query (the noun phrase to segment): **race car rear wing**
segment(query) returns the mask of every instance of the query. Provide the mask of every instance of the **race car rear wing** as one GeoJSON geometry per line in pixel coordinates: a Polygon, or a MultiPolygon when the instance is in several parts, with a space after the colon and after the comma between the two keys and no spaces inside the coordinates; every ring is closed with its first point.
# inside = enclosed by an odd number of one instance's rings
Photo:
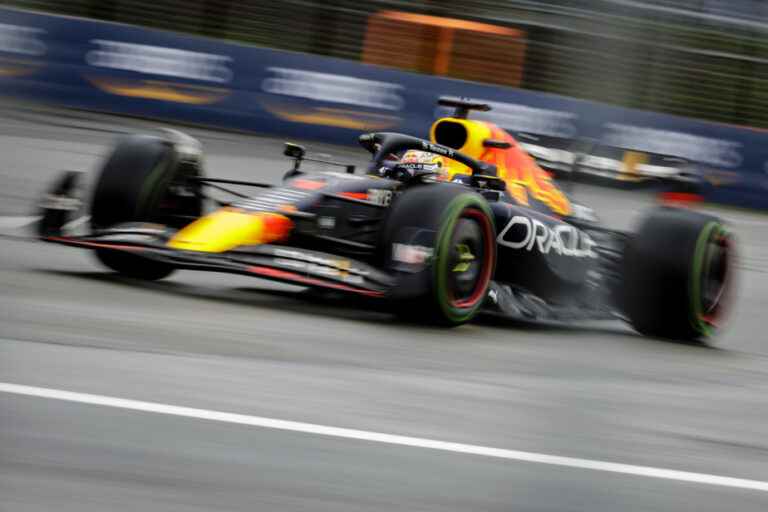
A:
{"type": "Polygon", "coordinates": [[[459,119],[466,119],[470,111],[474,110],[484,112],[490,111],[491,107],[488,103],[464,97],[440,96],[438,100],[438,105],[442,106],[456,108],[452,116],[459,119]]]}

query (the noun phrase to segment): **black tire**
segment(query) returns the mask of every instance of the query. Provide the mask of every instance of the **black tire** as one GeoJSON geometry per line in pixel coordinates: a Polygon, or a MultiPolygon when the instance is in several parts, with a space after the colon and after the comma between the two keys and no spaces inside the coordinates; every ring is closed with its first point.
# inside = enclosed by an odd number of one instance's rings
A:
{"type": "MultiPolygon", "coordinates": [[[[188,176],[201,175],[198,165],[179,164],[172,145],[162,138],[144,135],[132,135],[124,138],[119,142],[103,166],[96,184],[91,204],[91,224],[94,229],[101,229],[127,222],[151,222],[177,227],[181,227],[202,214],[203,207],[202,200],[185,180],[188,176]],[[177,190],[189,187],[188,193],[178,194],[177,190]]],[[[112,270],[128,276],[151,280],[162,279],[174,271],[172,266],[144,258],[138,255],[106,249],[99,249],[94,252],[99,261],[112,270]]]]}
{"type": "Polygon", "coordinates": [[[138,255],[116,250],[102,249],[98,249],[93,251],[97,259],[106,267],[128,277],[144,280],[153,281],[162,279],[170,275],[175,269],[173,266],[160,262],[147,259],[138,255]]]}
{"type": "Polygon", "coordinates": [[[491,209],[483,197],[458,185],[441,184],[420,186],[404,192],[391,207],[383,235],[383,249],[389,267],[399,274],[399,283],[392,295],[396,313],[411,319],[452,326],[468,322],[476,315],[484,303],[490,282],[495,271],[496,255],[495,228],[491,209]],[[399,261],[394,248],[398,245],[409,247],[423,247],[431,253],[422,265],[399,261]]]}
{"type": "Polygon", "coordinates": [[[171,144],[162,138],[144,135],[131,135],[120,140],[104,164],[95,187],[91,205],[91,225],[96,229],[105,228],[124,222],[152,222],[165,224],[175,227],[181,227],[202,214],[202,200],[197,196],[180,196],[172,192],[172,186],[189,186],[185,181],[185,177],[201,175],[200,167],[193,165],[180,165],[171,144]]]}
{"type": "Polygon", "coordinates": [[[702,340],[712,336],[722,321],[731,294],[732,280],[732,237],[721,221],[715,217],[681,209],[662,207],[650,213],[641,223],[639,228],[629,241],[625,250],[623,295],[624,311],[631,324],[638,332],[649,336],[687,341],[702,340]]]}

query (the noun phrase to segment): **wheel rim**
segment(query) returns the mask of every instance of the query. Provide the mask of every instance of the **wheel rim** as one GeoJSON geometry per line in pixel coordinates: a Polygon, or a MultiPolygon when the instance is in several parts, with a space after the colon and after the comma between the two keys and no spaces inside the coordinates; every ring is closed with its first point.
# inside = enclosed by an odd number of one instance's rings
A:
{"type": "Polygon", "coordinates": [[[697,248],[694,265],[694,298],[695,304],[694,311],[696,328],[703,334],[711,335],[721,322],[724,311],[726,309],[730,293],[732,248],[730,235],[721,225],[713,223],[704,230],[697,248]]]}
{"type": "Polygon", "coordinates": [[[490,279],[493,265],[493,245],[492,227],[486,215],[478,209],[468,208],[463,211],[457,221],[452,235],[448,262],[447,291],[451,307],[464,309],[475,307],[484,297],[485,290],[490,279]]]}
{"type": "Polygon", "coordinates": [[[704,268],[702,292],[703,318],[715,325],[720,313],[721,306],[726,298],[730,275],[730,246],[729,237],[724,233],[717,233],[708,245],[704,268]]]}

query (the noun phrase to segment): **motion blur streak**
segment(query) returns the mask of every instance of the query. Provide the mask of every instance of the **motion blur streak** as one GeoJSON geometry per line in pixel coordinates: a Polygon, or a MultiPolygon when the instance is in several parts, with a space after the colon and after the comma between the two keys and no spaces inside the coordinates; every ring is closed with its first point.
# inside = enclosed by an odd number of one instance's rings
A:
{"type": "Polygon", "coordinates": [[[439,450],[474,455],[609,472],[711,485],[737,488],[768,492],[768,482],[650,467],[575,458],[435,440],[291,421],[163,404],[90,394],[0,382],[0,392],[148,412],[222,422],[374,442],[439,450]]]}
{"type": "MultiPolygon", "coordinates": [[[[739,265],[745,276],[735,300],[734,318],[713,349],[640,338],[619,323],[569,328],[498,324],[489,319],[451,331],[401,323],[355,299],[326,297],[249,277],[183,271],[162,283],[135,282],[104,271],[84,251],[24,241],[21,218],[0,230],[0,274],[0,381],[254,416],[489,447],[514,448],[529,454],[555,454],[585,461],[617,461],[637,467],[666,468],[764,481],[768,472],[765,432],[768,349],[760,335],[768,299],[768,227],[762,214],[711,209],[731,221],[740,246],[739,265]]],[[[252,510],[367,512],[402,509],[436,512],[533,510],[607,512],[622,510],[768,511],[768,492],[616,473],[430,449],[226,423],[0,392],[0,510],[57,510],[62,512],[252,510]]],[[[156,123],[67,111],[6,109],[0,132],[0,216],[34,216],[32,205],[60,169],[94,169],[119,132],[153,132],[156,123]]],[[[212,173],[234,179],[278,183],[290,165],[281,154],[281,139],[190,129],[203,144],[212,173]]],[[[651,202],[651,194],[578,185],[575,196],[619,229],[630,227],[633,215],[651,202]]],[[[363,150],[297,141],[344,162],[365,165],[363,150]]]]}

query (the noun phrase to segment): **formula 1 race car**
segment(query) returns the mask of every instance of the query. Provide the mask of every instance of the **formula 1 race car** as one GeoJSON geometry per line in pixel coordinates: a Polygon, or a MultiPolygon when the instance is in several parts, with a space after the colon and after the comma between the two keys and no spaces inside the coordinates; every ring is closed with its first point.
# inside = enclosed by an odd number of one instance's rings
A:
{"type": "Polygon", "coordinates": [[[105,162],[96,181],[90,204],[90,228],[84,233],[70,226],[84,203],[77,194],[81,173],[65,172],[44,198],[38,232],[43,240],[92,250],[104,266],[127,276],[156,281],[179,269],[227,272],[378,298],[395,312],[415,320],[446,325],[463,324],[482,312],[523,320],[624,319],[644,335],[679,339],[701,339],[710,336],[720,321],[730,291],[732,237],[718,218],[683,209],[658,207],[645,216],[634,234],[602,228],[587,207],[573,204],[510,135],[493,124],[467,118],[470,110],[488,106],[457,98],[441,98],[441,104],[455,108],[455,114],[435,121],[428,140],[395,133],[362,134],[358,141],[372,156],[367,172],[309,172],[301,164],[312,160],[300,146],[286,143],[285,154],[294,160],[281,185],[207,177],[203,174],[200,143],[188,136],[169,129],[163,136],[133,135],[122,139],[105,162]],[[222,190],[234,197],[221,200],[222,190]],[[242,194],[245,186],[256,191],[242,194]]]}

